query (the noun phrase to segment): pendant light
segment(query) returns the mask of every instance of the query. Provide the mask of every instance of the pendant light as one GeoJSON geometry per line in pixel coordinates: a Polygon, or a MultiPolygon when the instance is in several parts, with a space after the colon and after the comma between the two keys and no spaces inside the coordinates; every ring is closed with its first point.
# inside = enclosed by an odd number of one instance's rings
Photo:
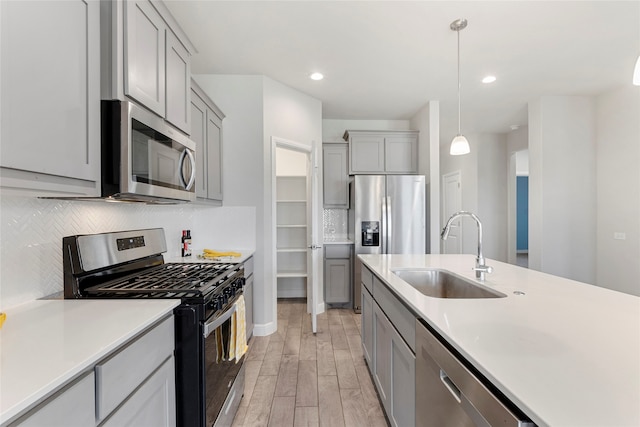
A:
{"type": "Polygon", "coordinates": [[[466,138],[461,133],[460,118],[461,114],[460,87],[461,89],[460,78],[460,31],[467,27],[467,19],[458,19],[450,24],[450,29],[457,32],[458,54],[457,60],[458,66],[458,134],[452,141],[450,148],[450,155],[462,155],[470,152],[470,147],[466,138]]]}

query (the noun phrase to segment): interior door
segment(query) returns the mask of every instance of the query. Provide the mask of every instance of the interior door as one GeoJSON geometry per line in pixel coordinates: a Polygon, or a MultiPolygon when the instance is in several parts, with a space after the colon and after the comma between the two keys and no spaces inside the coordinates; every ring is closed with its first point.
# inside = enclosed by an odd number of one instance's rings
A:
{"type": "Polygon", "coordinates": [[[315,335],[317,331],[317,318],[319,295],[320,272],[322,265],[322,247],[319,232],[320,228],[319,224],[320,220],[317,208],[320,205],[318,200],[319,190],[319,180],[318,173],[319,169],[317,161],[316,144],[317,143],[313,142],[311,151],[308,156],[307,177],[307,194],[308,240],[307,263],[308,267],[307,272],[307,305],[308,311],[311,315],[312,331],[315,335]]]}
{"type": "MultiPolygon", "coordinates": [[[[442,221],[445,222],[455,213],[461,210],[461,183],[460,170],[449,174],[443,175],[443,214],[442,221]]],[[[459,218],[451,224],[449,236],[447,240],[443,242],[442,253],[447,254],[462,254],[462,227],[461,218],[459,218]]]]}

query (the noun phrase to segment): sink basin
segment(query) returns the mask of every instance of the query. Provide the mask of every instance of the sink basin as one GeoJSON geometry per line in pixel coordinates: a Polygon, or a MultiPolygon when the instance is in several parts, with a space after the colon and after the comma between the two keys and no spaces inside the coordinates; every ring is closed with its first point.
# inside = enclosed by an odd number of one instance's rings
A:
{"type": "Polygon", "coordinates": [[[436,269],[398,269],[391,272],[420,292],[427,296],[438,298],[452,298],[459,299],[482,298],[497,298],[506,297],[506,295],[479,285],[471,281],[444,270],[436,269]]]}

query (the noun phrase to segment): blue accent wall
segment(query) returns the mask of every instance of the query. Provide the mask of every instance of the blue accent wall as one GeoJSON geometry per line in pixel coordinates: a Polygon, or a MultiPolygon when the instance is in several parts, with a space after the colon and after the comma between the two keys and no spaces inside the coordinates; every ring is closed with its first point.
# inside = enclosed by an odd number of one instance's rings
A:
{"type": "Polygon", "coordinates": [[[517,176],[516,199],[516,217],[517,251],[528,250],[528,176],[517,176]]]}

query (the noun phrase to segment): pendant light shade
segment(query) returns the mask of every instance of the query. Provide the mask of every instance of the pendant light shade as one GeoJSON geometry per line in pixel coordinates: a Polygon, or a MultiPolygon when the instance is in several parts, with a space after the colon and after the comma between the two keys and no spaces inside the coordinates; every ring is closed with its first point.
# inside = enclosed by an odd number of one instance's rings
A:
{"type": "Polygon", "coordinates": [[[639,56],[636,62],[633,77],[633,84],[637,86],[640,86],[640,56],[639,56]]]}
{"type": "Polygon", "coordinates": [[[468,154],[470,151],[470,147],[468,142],[466,138],[462,135],[458,135],[451,141],[450,151],[450,155],[459,155],[468,154]]]}
{"type": "Polygon", "coordinates": [[[461,128],[460,124],[461,120],[461,102],[460,91],[461,87],[460,80],[460,31],[467,27],[467,19],[458,19],[450,24],[450,29],[457,32],[457,53],[458,75],[458,134],[452,141],[450,148],[450,155],[462,155],[470,152],[470,147],[466,138],[461,133],[461,128]]]}

